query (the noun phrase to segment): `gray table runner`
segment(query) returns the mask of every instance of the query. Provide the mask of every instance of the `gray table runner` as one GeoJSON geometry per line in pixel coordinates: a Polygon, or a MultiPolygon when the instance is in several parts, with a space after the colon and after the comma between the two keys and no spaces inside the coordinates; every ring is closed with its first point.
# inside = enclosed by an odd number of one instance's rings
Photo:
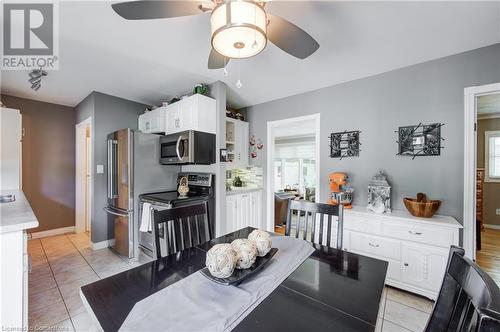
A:
{"type": "Polygon", "coordinates": [[[223,286],[209,280],[202,275],[199,271],[150,296],[136,304],[121,326],[120,331],[173,331],[177,332],[186,331],[230,331],[257,306],[295,270],[314,250],[309,242],[288,237],[272,236],[273,247],[279,249],[271,261],[258,273],[237,286],[223,286]]]}

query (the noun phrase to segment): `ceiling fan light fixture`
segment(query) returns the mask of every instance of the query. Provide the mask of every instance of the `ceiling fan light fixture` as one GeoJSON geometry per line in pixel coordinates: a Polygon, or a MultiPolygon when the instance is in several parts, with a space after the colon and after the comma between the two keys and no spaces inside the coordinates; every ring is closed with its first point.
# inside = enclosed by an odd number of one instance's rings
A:
{"type": "Polygon", "coordinates": [[[231,58],[246,58],[254,56],[260,53],[265,47],[267,43],[267,38],[266,34],[267,28],[267,18],[266,13],[261,4],[252,0],[235,1],[223,2],[217,5],[212,12],[211,17],[211,42],[214,49],[221,55],[231,58]]]}

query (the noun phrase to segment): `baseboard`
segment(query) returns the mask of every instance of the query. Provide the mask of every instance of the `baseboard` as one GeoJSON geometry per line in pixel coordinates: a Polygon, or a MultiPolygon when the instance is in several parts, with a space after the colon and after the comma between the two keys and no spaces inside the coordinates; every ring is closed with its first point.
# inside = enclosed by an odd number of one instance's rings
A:
{"type": "Polygon", "coordinates": [[[500,225],[486,224],[482,225],[486,228],[491,229],[500,230],[500,225]]]}
{"type": "Polygon", "coordinates": [[[99,250],[107,248],[114,245],[115,243],[115,239],[109,239],[111,240],[107,240],[99,242],[93,243],[95,242],[91,242],[91,246],[93,250],[99,250]]]}
{"type": "Polygon", "coordinates": [[[32,239],[42,238],[51,236],[64,234],[67,233],[74,233],[75,231],[75,226],[68,226],[70,227],[66,227],[54,229],[43,231],[31,233],[30,232],[29,237],[32,239]]]}

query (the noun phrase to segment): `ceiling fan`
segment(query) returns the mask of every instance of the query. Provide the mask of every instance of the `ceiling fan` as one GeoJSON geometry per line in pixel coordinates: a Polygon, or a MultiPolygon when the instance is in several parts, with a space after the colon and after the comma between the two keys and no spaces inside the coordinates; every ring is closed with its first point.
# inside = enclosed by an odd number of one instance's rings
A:
{"type": "Polygon", "coordinates": [[[318,42],[306,32],[294,24],[281,17],[265,12],[265,1],[247,0],[212,0],[207,2],[195,1],[167,1],[141,0],[116,3],[111,6],[119,15],[128,20],[139,20],[168,18],[200,14],[207,12],[211,12],[211,42],[212,48],[208,61],[208,69],[215,69],[224,68],[232,57],[238,59],[253,57],[259,53],[266,47],[268,40],[287,53],[300,59],[305,59],[316,51],[319,47],[318,42]]]}

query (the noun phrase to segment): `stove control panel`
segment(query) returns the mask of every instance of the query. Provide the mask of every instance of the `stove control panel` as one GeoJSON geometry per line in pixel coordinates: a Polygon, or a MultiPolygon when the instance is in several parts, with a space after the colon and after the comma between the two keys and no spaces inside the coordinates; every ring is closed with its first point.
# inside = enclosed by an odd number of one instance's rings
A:
{"type": "Polygon", "coordinates": [[[199,186],[210,187],[212,186],[212,182],[213,174],[207,173],[179,173],[178,176],[178,184],[180,180],[184,176],[188,178],[188,185],[191,186],[199,186]]]}

